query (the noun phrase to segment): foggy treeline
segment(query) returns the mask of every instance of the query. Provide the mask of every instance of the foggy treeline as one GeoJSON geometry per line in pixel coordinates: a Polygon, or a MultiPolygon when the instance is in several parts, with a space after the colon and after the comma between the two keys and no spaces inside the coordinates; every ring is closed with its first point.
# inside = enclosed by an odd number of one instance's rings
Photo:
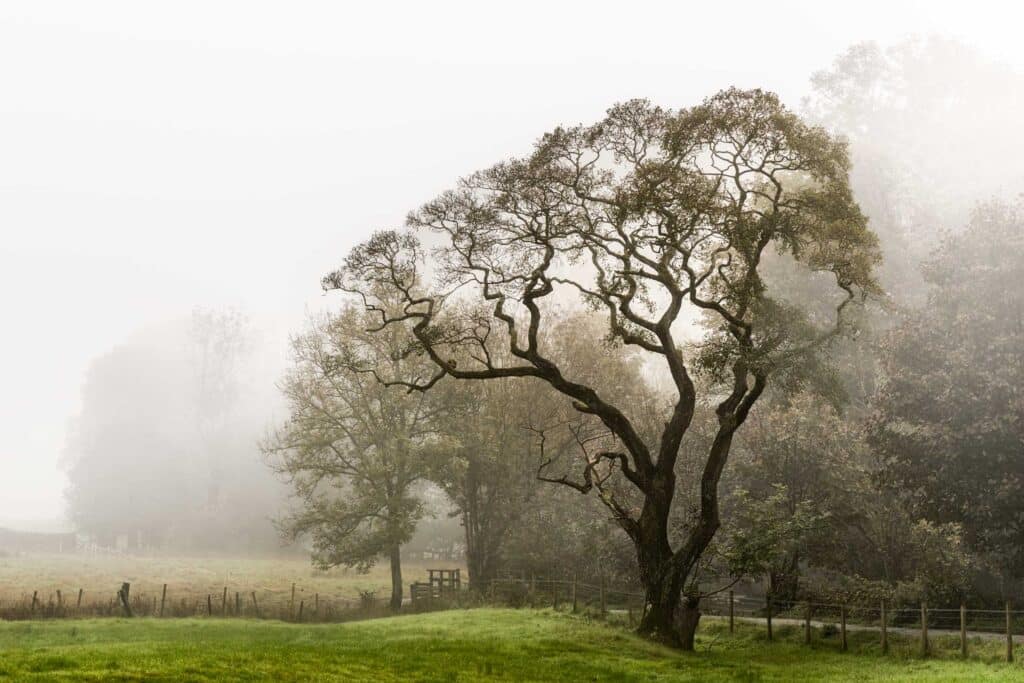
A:
{"type": "Polygon", "coordinates": [[[281,488],[255,455],[254,442],[280,402],[262,374],[261,356],[268,354],[251,320],[237,311],[196,310],[190,317],[145,329],[93,362],[84,383],[81,414],[72,422],[66,453],[70,483],[67,497],[72,523],[102,547],[136,551],[150,549],[254,551],[271,549],[278,545],[269,521],[281,499],[281,488]]]}
{"type": "MultiPolygon", "coordinates": [[[[734,436],[719,485],[721,526],[675,588],[690,599],[743,578],[788,601],[815,595],[957,604],[964,598],[995,603],[1020,593],[1024,559],[1022,351],[1024,347],[1024,206],[1024,139],[1015,131],[1024,114],[1021,75],[954,41],[936,38],[886,45],[855,44],[810,78],[810,95],[789,109],[848,143],[850,189],[869,230],[857,244],[881,258],[860,284],[868,296],[848,329],[811,362],[771,380],[734,436]]],[[[78,530],[102,545],[165,551],[311,552],[316,565],[365,567],[389,559],[395,579],[393,605],[402,604],[401,557],[410,547],[458,550],[475,582],[512,574],[603,576],[622,584],[638,584],[638,546],[623,520],[646,505],[619,468],[620,436],[545,383],[511,376],[480,382],[435,377],[438,360],[459,371],[473,363],[514,363],[515,357],[432,359],[423,344],[390,328],[357,297],[331,297],[332,309],[310,315],[305,329],[294,331],[286,361],[257,363],[256,357],[280,356],[241,312],[198,310],[192,318],[142,332],[93,362],[67,445],[69,512],[78,530]]],[[[568,296],[550,309],[539,343],[567,376],[624,406],[640,441],[657,442],[670,420],[674,388],[663,367],[647,359],[644,347],[610,335],[603,305],[575,305],[568,296]]],[[[726,393],[712,356],[693,380],[704,393],[681,440],[668,531],[674,545],[698,527],[702,469],[721,438],[717,401],[726,393]]],[[[811,325],[829,322],[835,303],[797,260],[766,250],[762,279],[811,325]]],[[[491,334],[482,349],[500,335],[477,309],[468,309],[436,338],[457,348],[444,334],[491,334]]],[[[726,354],[731,347],[712,348],[696,312],[679,346],[726,354]]],[[[389,312],[404,309],[400,296],[367,286],[389,312]]],[[[421,278],[439,257],[428,249],[421,278]]],[[[455,200],[446,195],[433,208],[450,210],[455,200]]]]}

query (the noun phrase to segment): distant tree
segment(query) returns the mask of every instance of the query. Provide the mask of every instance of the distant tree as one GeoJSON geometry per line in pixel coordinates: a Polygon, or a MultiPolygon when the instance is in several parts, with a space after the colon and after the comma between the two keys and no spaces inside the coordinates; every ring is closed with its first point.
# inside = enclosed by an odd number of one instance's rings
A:
{"type": "Polygon", "coordinates": [[[734,468],[724,484],[730,492],[725,503],[728,532],[736,559],[747,572],[752,567],[767,576],[770,590],[778,600],[797,601],[803,565],[831,564],[839,547],[856,533],[853,528],[860,505],[854,494],[869,477],[856,429],[829,406],[808,395],[799,395],[786,402],[775,401],[764,405],[759,413],[752,417],[735,445],[734,468]]]}
{"type": "Polygon", "coordinates": [[[889,335],[883,365],[885,373],[870,434],[870,442],[885,461],[884,481],[907,493],[916,513],[936,522],[962,523],[968,547],[985,554],[1005,578],[1024,576],[1024,451],[1024,291],[1024,213],[1020,205],[989,203],[979,207],[965,232],[945,238],[924,271],[931,287],[926,304],[889,335]]]}
{"type": "Polygon", "coordinates": [[[510,531],[520,522],[536,493],[536,472],[539,461],[535,434],[529,430],[530,422],[523,409],[529,407],[528,389],[521,380],[507,380],[460,388],[445,398],[461,406],[449,414],[445,430],[449,445],[444,458],[439,458],[432,477],[447,495],[464,530],[467,568],[472,585],[483,589],[496,577],[503,564],[503,548],[510,531]]]}
{"type": "Polygon", "coordinates": [[[632,593],[637,588],[636,556],[634,547],[600,499],[594,496],[581,496],[569,487],[541,485],[516,527],[509,531],[504,547],[504,569],[512,575],[567,580],[576,577],[578,581],[596,586],[604,579],[609,586],[624,587],[632,593]]]}
{"type": "Polygon", "coordinates": [[[249,322],[241,312],[233,309],[215,310],[196,308],[192,314],[190,336],[190,363],[193,370],[195,398],[194,402],[197,431],[207,464],[207,494],[206,509],[215,513],[223,504],[221,492],[224,476],[222,455],[230,435],[228,419],[239,406],[240,365],[246,352],[251,349],[249,322]]]}
{"type": "MultiPolygon", "coordinates": [[[[466,553],[470,577],[483,585],[496,577],[499,570],[509,566],[503,547],[511,537],[522,536],[513,564],[521,571],[542,571],[582,569],[580,557],[564,555],[567,538],[553,530],[553,523],[543,523],[546,539],[540,539],[532,530],[542,517],[559,518],[558,511],[544,507],[555,505],[550,495],[539,501],[538,479],[552,476],[552,469],[572,459],[581,447],[577,439],[585,430],[590,436],[608,434],[598,421],[569,408],[558,392],[518,377],[486,382],[450,384],[435,389],[453,409],[448,413],[445,431],[453,446],[438,460],[439,468],[435,480],[448,494],[462,520],[466,535],[466,553]],[[528,519],[534,522],[523,534],[515,528],[528,519]]],[[[633,394],[638,405],[653,398],[644,381],[637,382],[638,364],[634,354],[615,345],[589,343],[589,339],[602,333],[602,319],[592,314],[566,315],[544,332],[552,336],[548,347],[566,370],[595,384],[606,385],[633,394]]],[[[507,351],[500,348],[493,352],[507,356],[507,351]]]]}
{"type": "Polygon", "coordinates": [[[736,579],[765,577],[767,581],[766,591],[779,603],[797,601],[801,566],[805,558],[809,538],[821,530],[828,518],[828,513],[815,509],[812,501],[796,499],[785,484],[774,484],[768,490],[753,494],[743,488],[730,492],[729,508],[726,516],[725,533],[719,550],[729,571],[736,579]]]}
{"type": "Polygon", "coordinates": [[[424,510],[416,489],[431,473],[430,449],[438,437],[436,397],[385,387],[367,369],[385,370],[398,376],[416,371],[417,357],[405,354],[404,341],[392,332],[374,335],[365,331],[373,322],[372,316],[348,307],[335,316],[312,320],[309,330],[293,340],[294,365],[280,385],[290,407],[290,418],[262,445],[270,466],[290,483],[297,500],[296,509],[279,523],[289,538],[309,537],[313,546],[313,561],[322,568],[344,565],[366,570],[383,556],[390,561],[392,585],[390,606],[397,611],[402,602],[401,546],[410,539],[424,510]]]}
{"type": "Polygon", "coordinates": [[[1018,136],[1004,136],[999,159],[993,159],[990,149],[991,131],[1012,130],[1024,113],[1024,104],[1018,94],[1024,83],[1024,75],[1007,64],[988,59],[974,47],[948,37],[911,38],[886,47],[870,42],[855,44],[838,56],[829,68],[816,72],[811,79],[813,92],[806,105],[811,117],[849,137],[854,161],[853,186],[861,204],[886,233],[905,231],[902,258],[887,264],[882,273],[892,268],[905,268],[905,277],[912,277],[918,262],[928,256],[931,240],[940,229],[954,229],[965,223],[976,200],[1017,190],[1024,179],[1024,141],[1018,136]]]}
{"type": "MultiPolygon", "coordinates": [[[[208,550],[259,551],[279,550],[280,544],[269,519],[282,497],[282,488],[260,461],[257,443],[268,415],[272,397],[255,390],[241,391],[252,368],[248,358],[238,356],[229,368],[208,370],[224,373],[235,390],[221,401],[215,428],[203,429],[203,406],[196,367],[194,324],[187,319],[170,321],[139,332],[91,363],[83,389],[80,410],[67,437],[68,510],[79,531],[108,546],[126,539],[131,547],[185,551],[208,550]],[[210,506],[215,481],[219,509],[210,506]]],[[[209,355],[210,364],[220,363],[223,356],[209,355]]]]}
{"type": "Polygon", "coordinates": [[[586,493],[595,490],[634,544],[647,605],[639,631],[692,650],[700,597],[690,589],[680,611],[681,596],[720,525],[718,485],[735,435],[772,377],[794,371],[844,330],[850,303],[875,290],[876,241],[850,194],[846,148],[821,129],[808,126],[765,92],[728,90],[689,110],[666,111],[639,100],[614,107],[600,124],[556,130],[540,139],[532,155],[480,171],[410,216],[409,224],[438,233],[444,242],[436,263],[440,292],[420,286],[423,252],[415,235],[384,231],[351,252],[342,269],[326,278],[326,285],[358,294],[376,319],[379,332],[405,329],[436,370],[415,380],[388,380],[424,391],[446,377],[466,380],[537,379],[564,395],[576,410],[599,420],[612,438],[584,452],[581,476],[548,478],[586,493]],[[599,389],[567,371],[542,344],[557,291],[575,296],[606,316],[602,336],[633,347],[664,367],[676,395],[657,436],[644,438],[620,392],[599,389]],[[677,462],[699,398],[694,373],[704,373],[717,387],[705,399],[716,402],[717,430],[709,448],[700,458],[700,506],[682,538],[673,543],[669,536],[677,462]],[[776,249],[832,281],[832,319],[816,326],[800,308],[774,297],[759,272],[764,254],[776,249]],[[698,318],[706,334],[696,349],[686,344],[681,327],[698,318]],[[471,315],[457,314],[449,302],[460,298],[478,303],[471,315]],[[616,495],[616,478],[624,476],[631,495],[616,495]],[[505,363],[492,349],[502,345],[513,362],[505,363]]]}
{"type": "Polygon", "coordinates": [[[132,340],[91,361],[83,388],[80,413],[75,419],[67,440],[68,513],[77,531],[89,535],[100,544],[113,547],[121,536],[133,549],[139,546],[160,547],[169,541],[176,521],[191,507],[199,503],[187,456],[193,446],[185,399],[187,388],[183,363],[144,341],[132,340]]]}

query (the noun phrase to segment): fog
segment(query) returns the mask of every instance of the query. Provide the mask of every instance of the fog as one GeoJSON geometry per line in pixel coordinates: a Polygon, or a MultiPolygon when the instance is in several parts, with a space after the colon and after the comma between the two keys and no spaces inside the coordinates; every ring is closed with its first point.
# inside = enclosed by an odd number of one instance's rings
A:
{"type": "MultiPolygon", "coordinates": [[[[373,229],[401,224],[406,213],[469,172],[526,150],[538,135],[558,124],[595,121],[615,101],[644,96],[666,107],[688,106],[727,86],[770,88],[797,111],[812,92],[812,77],[857,42],[876,41],[883,50],[913,36],[953,38],[969,48],[954,70],[924,74],[941,104],[929,121],[901,119],[883,106],[875,128],[852,132],[855,164],[894,154],[918,181],[930,184],[948,211],[914,217],[932,234],[956,226],[973,200],[1016,195],[1023,187],[1020,76],[1024,63],[1018,18],[1002,3],[851,3],[841,7],[814,2],[702,4],[676,3],[517,3],[500,7],[473,3],[173,3],[159,8],[142,3],[6,2],[0,10],[0,275],[4,320],[0,367],[0,524],[64,523],[67,459],[91,365],[136,338],[164,338],[160,331],[197,309],[243,311],[254,323],[264,356],[244,385],[252,396],[270,396],[287,362],[287,337],[300,329],[307,314],[335,302],[321,293],[319,279],[373,229]],[[906,155],[881,143],[904,140],[906,155]]],[[[153,344],[165,350],[179,343],[165,340],[153,344]]],[[[279,417],[265,404],[267,424],[279,417]]]]}

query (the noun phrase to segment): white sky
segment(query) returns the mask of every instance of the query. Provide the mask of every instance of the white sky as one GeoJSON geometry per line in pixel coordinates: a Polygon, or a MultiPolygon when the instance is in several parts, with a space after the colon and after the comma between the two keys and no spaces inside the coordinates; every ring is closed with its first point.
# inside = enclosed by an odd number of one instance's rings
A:
{"type": "Polygon", "coordinates": [[[67,421],[75,412],[87,363],[144,325],[187,314],[196,305],[235,305],[251,312],[300,321],[305,307],[320,305],[319,278],[371,229],[399,224],[405,213],[449,185],[460,175],[526,149],[534,138],[556,124],[594,120],[614,101],[644,95],[665,106],[688,105],[728,85],[773,88],[796,107],[810,76],[852,43],[870,38],[886,44],[913,34],[957,36],[989,55],[1024,69],[1024,55],[1014,3],[818,2],[436,2],[18,2],[6,0],[0,9],[0,521],[60,516],[65,481],[58,467],[67,421]]]}

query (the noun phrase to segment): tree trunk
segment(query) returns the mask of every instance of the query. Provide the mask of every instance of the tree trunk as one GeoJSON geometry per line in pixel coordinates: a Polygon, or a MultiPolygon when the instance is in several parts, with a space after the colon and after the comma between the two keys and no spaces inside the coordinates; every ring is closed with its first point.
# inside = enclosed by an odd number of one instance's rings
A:
{"type": "Polygon", "coordinates": [[[391,547],[390,556],[390,562],[392,585],[392,590],[390,604],[390,608],[394,611],[400,611],[403,598],[403,589],[400,552],[400,546],[395,545],[391,547]]]}
{"type": "Polygon", "coordinates": [[[489,575],[486,553],[486,546],[475,515],[468,511],[463,511],[463,525],[465,533],[467,570],[469,575],[470,585],[479,593],[483,593],[487,590],[489,583],[494,577],[489,575]]]}
{"type": "Polygon", "coordinates": [[[507,527],[508,520],[503,524],[496,525],[481,517],[483,513],[477,505],[471,509],[464,510],[462,516],[466,546],[465,554],[471,588],[481,594],[485,593],[497,576],[500,563],[500,549],[507,527]]]}
{"type": "Polygon", "coordinates": [[[645,581],[646,609],[638,629],[639,633],[670,646],[689,651],[694,650],[694,638],[701,614],[698,596],[682,596],[682,588],[686,578],[677,572],[669,572],[659,578],[653,577],[645,581]]]}
{"type": "Polygon", "coordinates": [[[799,581],[800,577],[799,566],[799,551],[794,551],[774,565],[769,572],[770,593],[776,600],[784,602],[796,602],[799,592],[799,581]]]}
{"type": "Polygon", "coordinates": [[[488,588],[490,584],[496,577],[496,569],[495,565],[484,548],[477,546],[466,553],[467,568],[470,579],[470,583],[474,590],[480,593],[484,593],[488,588]]]}
{"type": "Polygon", "coordinates": [[[683,589],[717,529],[717,504],[711,507],[715,515],[709,519],[702,519],[690,532],[687,539],[677,551],[673,552],[668,540],[669,506],[674,490],[674,477],[670,476],[655,482],[648,490],[648,495],[633,537],[637,552],[640,578],[645,590],[647,610],[642,619],[638,632],[673,647],[691,651],[694,646],[694,636],[700,617],[698,596],[689,596],[681,603],[683,589]]]}
{"type": "Polygon", "coordinates": [[[695,596],[686,596],[677,611],[677,626],[681,649],[688,651],[694,650],[695,633],[701,616],[699,608],[699,599],[695,596]]]}
{"type": "MultiPolygon", "coordinates": [[[[639,574],[645,593],[646,610],[639,624],[638,633],[674,647],[680,647],[679,635],[675,617],[679,604],[682,587],[681,577],[673,562],[673,555],[667,535],[668,506],[660,506],[649,496],[643,510],[633,539],[636,546],[639,574]]],[[[671,493],[665,498],[671,501],[671,493]]]]}
{"type": "Polygon", "coordinates": [[[645,589],[646,610],[639,624],[638,633],[673,647],[680,647],[681,645],[676,627],[676,613],[678,609],[680,591],[676,590],[673,596],[671,589],[667,591],[661,586],[652,586],[645,589]]]}
{"type": "Polygon", "coordinates": [[[481,558],[479,553],[476,548],[470,547],[467,542],[466,555],[466,562],[468,575],[471,588],[479,593],[483,593],[486,589],[487,580],[483,575],[481,558]]]}

